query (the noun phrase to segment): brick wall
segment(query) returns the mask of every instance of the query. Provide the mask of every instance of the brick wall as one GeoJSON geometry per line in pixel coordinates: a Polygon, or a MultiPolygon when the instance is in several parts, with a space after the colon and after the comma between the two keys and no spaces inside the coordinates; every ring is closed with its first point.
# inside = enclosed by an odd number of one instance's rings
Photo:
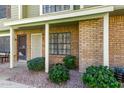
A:
{"type": "MultiPolygon", "coordinates": [[[[78,24],[67,24],[67,22],[64,26],[64,24],[58,25],[54,25],[50,26],[50,33],[56,33],[67,32],[71,32],[71,54],[77,57],[77,65],[78,63],[78,59],[79,51],[78,53],[79,49],[79,41],[78,43],[79,39],[79,31],[78,24]]],[[[60,64],[62,62],[64,55],[50,55],[50,64],[57,63],[59,62],[60,64]]],[[[44,52],[45,48],[45,36],[43,32],[43,55],[45,55],[45,50],[44,52]]]]}
{"type": "Polygon", "coordinates": [[[96,19],[81,21],[79,23],[79,70],[82,71],[80,72],[85,71],[86,67],[90,66],[91,65],[96,65],[103,64],[103,20],[102,18],[100,19],[96,19]]]}
{"type": "Polygon", "coordinates": [[[110,52],[109,50],[110,54],[109,53],[110,57],[110,66],[124,66],[124,16],[111,16],[110,19],[110,34],[109,32],[110,36],[109,34],[110,38],[110,46],[109,44],[110,52]]]}
{"type": "MultiPolygon", "coordinates": [[[[71,54],[77,57],[77,65],[78,63],[78,58],[79,52],[78,54],[79,48],[78,49],[79,45],[79,41],[78,43],[79,39],[79,30],[78,23],[71,24],[67,24],[68,23],[64,24],[59,24],[50,26],[50,33],[56,33],[67,32],[71,32],[71,54]]],[[[27,59],[28,61],[31,57],[31,33],[37,33],[41,32],[42,34],[42,55],[45,56],[45,33],[44,29],[36,29],[34,30],[17,30],[16,33],[16,37],[17,39],[17,35],[26,34],[27,36],[27,59]]],[[[64,55],[50,55],[50,64],[61,62],[62,62],[64,55]]],[[[16,53],[16,57],[17,59],[17,55],[16,53]]],[[[17,41],[16,42],[17,44],[17,41]]],[[[17,52],[17,49],[16,50],[17,52]]]]}

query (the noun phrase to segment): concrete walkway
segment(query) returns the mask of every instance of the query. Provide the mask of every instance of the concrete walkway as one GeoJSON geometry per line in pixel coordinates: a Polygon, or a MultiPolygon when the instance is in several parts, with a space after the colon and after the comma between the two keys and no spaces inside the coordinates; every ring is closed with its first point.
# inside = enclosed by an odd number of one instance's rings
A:
{"type": "Polygon", "coordinates": [[[17,83],[10,81],[4,80],[0,80],[0,88],[31,88],[31,87],[23,84],[17,83]]]}
{"type": "Polygon", "coordinates": [[[10,68],[8,68],[9,64],[8,63],[6,64],[0,64],[0,88],[31,88],[31,86],[26,85],[14,82],[8,80],[7,81],[8,77],[9,79],[12,74],[11,72],[10,74],[11,70],[9,73],[5,73],[9,71],[8,69],[10,68]]]}

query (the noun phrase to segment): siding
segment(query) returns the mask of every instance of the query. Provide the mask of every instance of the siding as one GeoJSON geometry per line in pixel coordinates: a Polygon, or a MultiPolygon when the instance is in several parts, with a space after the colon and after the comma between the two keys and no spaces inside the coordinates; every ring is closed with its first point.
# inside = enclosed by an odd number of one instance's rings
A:
{"type": "Polygon", "coordinates": [[[7,28],[3,25],[3,21],[4,22],[11,20],[17,20],[18,18],[18,5],[12,5],[11,8],[11,18],[6,18],[0,19],[0,29],[5,28],[7,28]]]}
{"type": "Polygon", "coordinates": [[[39,12],[40,6],[38,5],[29,5],[27,8],[28,12],[27,13],[27,17],[34,17],[39,16],[39,12]]]}
{"type": "Polygon", "coordinates": [[[11,8],[11,19],[18,19],[18,5],[12,5],[11,8]]]}

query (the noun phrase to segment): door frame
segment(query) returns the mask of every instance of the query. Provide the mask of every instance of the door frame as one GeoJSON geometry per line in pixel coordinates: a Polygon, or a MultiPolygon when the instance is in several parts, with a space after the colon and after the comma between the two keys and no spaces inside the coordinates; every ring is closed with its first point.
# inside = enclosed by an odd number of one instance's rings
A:
{"type": "MultiPolygon", "coordinates": [[[[38,35],[40,35],[41,37],[41,50],[42,50],[42,33],[32,33],[31,35],[31,60],[32,58],[32,42],[33,38],[32,37],[38,35]]],[[[42,55],[42,51],[41,52],[41,57],[42,55]]]]}
{"type": "Polygon", "coordinates": [[[17,61],[20,62],[27,62],[27,55],[28,57],[27,52],[27,34],[18,34],[17,37],[17,61]],[[18,47],[19,43],[18,40],[18,36],[26,36],[26,59],[24,60],[19,60],[18,51],[18,47]]]}

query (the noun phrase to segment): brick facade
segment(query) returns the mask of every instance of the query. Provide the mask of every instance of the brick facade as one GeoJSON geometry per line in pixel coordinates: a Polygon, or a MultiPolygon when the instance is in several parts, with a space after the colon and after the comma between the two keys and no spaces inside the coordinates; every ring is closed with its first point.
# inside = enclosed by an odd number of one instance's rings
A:
{"type": "MultiPolygon", "coordinates": [[[[96,65],[103,64],[103,19],[101,18],[102,19],[97,19],[82,21],[79,22],[79,54],[79,70],[81,71],[85,71],[86,67],[87,67],[91,65],[96,65]]],[[[109,63],[110,67],[119,66],[124,66],[124,34],[124,16],[110,16],[109,25],[109,61],[110,59],[109,63]]]]}
{"type": "Polygon", "coordinates": [[[100,19],[96,19],[81,21],[79,23],[79,70],[82,71],[80,72],[85,71],[86,67],[90,66],[91,65],[96,65],[103,64],[103,20],[102,18],[100,19]]]}
{"type": "Polygon", "coordinates": [[[124,16],[111,16],[110,19],[110,36],[109,34],[110,38],[110,46],[109,44],[110,52],[109,50],[110,54],[109,53],[110,57],[110,66],[124,66],[124,16]]]}
{"type": "MultiPolygon", "coordinates": [[[[79,32],[78,23],[73,23],[75,24],[68,24],[54,25],[50,26],[50,33],[56,33],[67,32],[71,32],[71,54],[77,57],[77,65],[78,63],[78,58],[79,52],[78,54],[79,48],[78,49],[79,45],[79,41],[78,43],[79,39],[79,32]]],[[[42,55],[45,56],[45,33],[44,29],[36,29],[34,30],[17,30],[16,33],[16,45],[17,43],[17,35],[21,35],[26,34],[27,36],[27,59],[28,61],[31,57],[31,34],[34,33],[42,33],[42,55]]],[[[50,64],[62,62],[63,58],[65,55],[50,55],[50,64]]],[[[16,48],[16,52],[17,54],[17,50],[16,48]]],[[[16,57],[17,59],[17,55],[16,53],[16,57]]]]}

